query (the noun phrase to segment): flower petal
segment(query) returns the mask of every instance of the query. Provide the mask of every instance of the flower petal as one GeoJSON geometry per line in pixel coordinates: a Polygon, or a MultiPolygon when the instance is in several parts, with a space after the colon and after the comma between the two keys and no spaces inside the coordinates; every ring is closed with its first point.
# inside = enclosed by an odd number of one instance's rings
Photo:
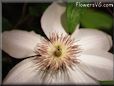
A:
{"type": "Polygon", "coordinates": [[[2,37],[2,49],[11,56],[17,58],[24,58],[30,56],[35,55],[34,50],[34,49],[38,42],[39,43],[41,42],[41,38],[44,38],[42,37],[41,36],[36,34],[36,33],[24,31],[18,30],[13,30],[11,31],[7,31],[3,32],[2,37]]]}
{"type": "Polygon", "coordinates": [[[65,85],[66,84],[71,84],[82,85],[86,84],[84,85],[93,85],[91,84],[98,85],[99,83],[99,82],[86,75],[85,73],[76,66],[77,67],[73,67],[73,70],[69,68],[70,69],[66,72],[65,70],[64,75],[60,74],[55,78],[53,79],[53,83],[56,84],[60,83],[61,84],[65,85]]]}
{"type": "Polygon", "coordinates": [[[58,3],[55,2],[51,4],[46,10],[43,14],[42,18],[41,19],[41,25],[44,32],[48,38],[49,38],[52,33],[57,33],[61,35],[62,34],[66,35],[67,34],[64,29],[61,23],[61,17],[62,15],[65,11],[65,7],[61,5],[58,3]]]}
{"type": "Polygon", "coordinates": [[[31,85],[38,84],[98,84],[97,82],[93,80],[81,71],[79,68],[73,71],[74,70],[70,70],[70,78],[68,78],[68,76],[62,73],[61,75],[60,71],[57,76],[51,78],[53,79],[50,82],[50,77],[48,77],[45,81],[42,79],[41,70],[39,73],[38,66],[36,63],[37,59],[36,61],[34,56],[33,58],[28,58],[17,64],[8,74],[4,80],[3,84],[9,84],[7,85],[13,84],[11,85],[16,84],[16,85],[20,84],[24,84],[22,85],[27,84],[25,85],[30,84],[28,85],[33,84],[31,85]]]}
{"type": "Polygon", "coordinates": [[[34,56],[33,58],[28,58],[17,64],[8,74],[3,82],[3,84],[10,84],[8,85],[13,84],[11,85],[16,84],[36,84],[36,82],[40,84],[41,82],[40,78],[41,80],[41,78],[37,71],[34,60],[34,56]]]}
{"type": "Polygon", "coordinates": [[[101,31],[93,29],[80,29],[78,35],[77,33],[75,37],[73,33],[73,37],[74,36],[76,40],[78,40],[77,44],[81,46],[80,47],[84,50],[93,49],[101,49],[107,51],[112,47],[112,41],[111,36],[110,36],[107,34],[101,31]]]}
{"type": "Polygon", "coordinates": [[[76,83],[74,84],[83,85],[93,85],[91,84],[98,85],[99,83],[99,82],[93,79],[87,75],[81,70],[80,69],[77,65],[74,69],[73,67],[74,70],[70,70],[70,77],[72,77],[71,80],[72,78],[72,82],[76,83]]]}
{"type": "Polygon", "coordinates": [[[103,57],[108,59],[113,60],[112,56],[113,58],[113,54],[109,52],[103,50],[97,49],[92,50],[94,49],[89,49],[91,50],[87,50],[83,52],[81,52],[81,54],[88,55],[93,55],[103,57]]]}
{"type": "Polygon", "coordinates": [[[59,73],[58,77],[52,77],[55,78],[51,80],[51,83],[50,81],[50,77],[48,78],[44,81],[42,77],[42,71],[39,71],[38,66],[36,62],[38,61],[34,59],[36,58],[34,57],[32,58],[28,58],[17,64],[8,74],[3,83],[4,84],[27,84],[25,85],[30,84],[28,85],[33,84],[31,85],[38,84],[58,84],[67,82],[62,79],[64,78],[60,76],[60,75],[59,73]]]}
{"type": "Polygon", "coordinates": [[[98,80],[113,80],[113,55],[108,54],[104,53],[104,57],[102,57],[103,55],[102,56],[88,55],[82,55],[79,57],[80,63],[78,66],[79,66],[79,68],[85,72],[93,77],[98,80]]]}

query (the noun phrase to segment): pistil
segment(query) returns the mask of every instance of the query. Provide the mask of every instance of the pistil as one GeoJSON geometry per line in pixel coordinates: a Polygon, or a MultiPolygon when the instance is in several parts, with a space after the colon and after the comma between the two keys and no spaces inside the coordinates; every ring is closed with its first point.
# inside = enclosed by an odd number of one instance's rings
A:
{"type": "Polygon", "coordinates": [[[57,46],[57,48],[54,52],[54,56],[59,57],[62,55],[62,49],[59,47],[61,46],[57,46]]]}

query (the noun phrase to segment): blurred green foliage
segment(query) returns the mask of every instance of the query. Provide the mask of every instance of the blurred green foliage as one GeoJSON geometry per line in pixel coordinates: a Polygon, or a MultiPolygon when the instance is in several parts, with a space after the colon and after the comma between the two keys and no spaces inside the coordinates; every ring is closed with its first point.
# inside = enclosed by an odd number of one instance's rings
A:
{"type": "Polygon", "coordinates": [[[3,27],[2,31],[7,30],[12,26],[10,22],[8,21],[9,20],[3,17],[2,20],[2,29],[3,27]]]}
{"type": "Polygon", "coordinates": [[[42,3],[42,5],[37,4],[30,6],[29,7],[29,14],[33,16],[38,16],[38,14],[43,12],[47,7],[49,4],[49,3],[44,4],[46,3],[42,3]],[[40,9],[40,10],[39,11],[39,9],[40,9]]]}
{"type": "Polygon", "coordinates": [[[114,86],[114,81],[100,81],[101,85],[104,86],[114,86]]]}
{"type": "Polygon", "coordinates": [[[82,27],[87,28],[91,28],[103,30],[108,30],[112,29],[113,24],[113,20],[112,16],[111,16],[105,12],[100,12],[102,11],[95,10],[91,8],[76,7],[74,3],[67,3],[66,16],[66,24],[65,28],[66,26],[65,30],[69,33],[72,33],[75,29],[77,24],[79,23],[82,27]]]}
{"type": "Polygon", "coordinates": [[[90,9],[86,9],[81,17],[81,22],[79,23],[81,23],[83,27],[87,28],[91,28],[102,29],[109,29],[110,30],[112,28],[113,20],[111,16],[103,12],[98,11],[90,9]]]}

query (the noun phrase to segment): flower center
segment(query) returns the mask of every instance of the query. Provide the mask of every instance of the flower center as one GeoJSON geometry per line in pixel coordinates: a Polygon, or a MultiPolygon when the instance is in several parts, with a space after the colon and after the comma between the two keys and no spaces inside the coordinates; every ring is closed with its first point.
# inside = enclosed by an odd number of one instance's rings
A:
{"type": "Polygon", "coordinates": [[[72,68],[72,66],[76,65],[78,62],[77,56],[80,51],[79,47],[73,39],[71,39],[71,37],[67,35],[65,36],[62,35],[62,33],[60,37],[58,34],[53,33],[50,37],[49,40],[49,41],[45,39],[43,40],[41,44],[38,44],[35,53],[36,51],[36,53],[41,55],[40,57],[36,57],[37,61],[37,64],[40,71],[43,71],[47,73],[48,70],[48,74],[51,73],[52,75],[58,72],[64,72],[68,70],[70,68],[72,68]]]}

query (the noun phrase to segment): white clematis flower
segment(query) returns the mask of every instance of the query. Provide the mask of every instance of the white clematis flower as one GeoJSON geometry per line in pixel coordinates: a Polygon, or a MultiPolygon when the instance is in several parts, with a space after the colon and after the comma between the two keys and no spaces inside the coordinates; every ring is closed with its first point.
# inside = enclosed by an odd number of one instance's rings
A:
{"type": "Polygon", "coordinates": [[[90,29],[78,29],[79,25],[76,28],[72,35],[68,35],[63,28],[61,22],[61,17],[63,13],[64,13],[66,8],[57,3],[53,2],[47,9],[44,13],[41,19],[41,25],[44,32],[48,38],[50,40],[47,40],[34,32],[29,32],[20,30],[16,30],[8,31],[3,32],[3,50],[11,56],[19,59],[27,57],[34,56],[35,57],[28,58],[17,64],[8,74],[3,83],[6,84],[99,84],[98,80],[113,80],[113,56],[111,53],[107,52],[111,47],[112,46],[112,42],[111,37],[107,34],[98,30],[90,29]]]}

